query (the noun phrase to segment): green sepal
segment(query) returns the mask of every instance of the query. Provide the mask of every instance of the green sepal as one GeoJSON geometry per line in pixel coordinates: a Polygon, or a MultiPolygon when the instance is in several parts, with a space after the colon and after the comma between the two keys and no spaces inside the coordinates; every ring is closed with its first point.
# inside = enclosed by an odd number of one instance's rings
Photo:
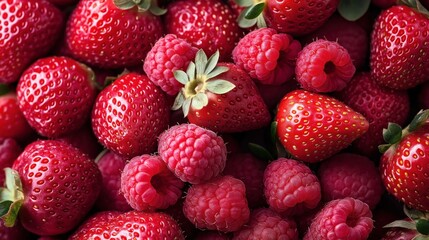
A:
{"type": "Polygon", "coordinates": [[[274,158],[270,152],[267,149],[260,145],[253,143],[248,143],[249,150],[256,158],[267,161],[273,161],[274,159],[274,158]]]}
{"type": "Polygon", "coordinates": [[[207,87],[206,85],[207,90],[213,93],[218,94],[224,94],[234,89],[236,86],[232,83],[226,80],[218,79],[214,80],[211,80],[207,82],[207,87]]]}
{"type": "Polygon", "coordinates": [[[119,9],[123,10],[127,10],[132,8],[136,6],[137,5],[136,1],[132,0],[113,0],[114,5],[118,7],[119,9]]]}
{"type": "Polygon", "coordinates": [[[245,9],[241,11],[237,19],[238,25],[242,28],[248,28],[253,26],[256,24],[258,28],[262,28],[267,26],[263,14],[266,4],[265,2],[258,2],[245,7],[245,9]]]}
{"type": "Polygon", "coordinates": [[[337,10],[342,17],[349,21],[355,21],[362,17],[368,10],[371,2],[371,0],[340,0],[340,2],[337,8],[337,10]]]}
{"type": "Polygon", "coordinates": [[[249,6],[253,5],[254,1],[252,0],[235,0],[235,1],[239,6],[244,7],[251,7],[249,6]]]}
{"type": "Polygon", "coordinates": [[[383,130],[383,137],[384,141],[390,144],[394,144],[400,141],[402,137],[402,128],[399,124],[393,123],[388,123],[388,127],[384,129],[383,130]]]}
{"type": "Polygon", "coordinates": [[[114,3],[119,9],[124,10],[128,10],[133,8],[137,6],[139,12],[146,12],[148,11],[154,15],[159,16],[165,14],[167,10],[159,7],[156,0],[113,0],[114,3]]]}
{"type": "Polygon", "coordinates": [[[161,8],[158,6],[157,1],[158,0],[152,0],[149,10],[153,15],[158,16],[164,15],[167,11],[167,9],[161,8]]]}
{"type": "Polygon", "coordinates": [[[0,188],[0,208],[1,214],[0,218],[2,219],[5,226],[8,227],[13,227],[18,216],[19,210],[22,205],[24,199],[24,195],[22,189],[22,184],[18,172],[10,168],[4,168],[6,180],[5,178],[5,187],[0,188]]]}
{"type": "Polygon", "coordinates": [[[407,217],[413,220],[422,219],[422,218],[426,218],[428,217],[426,213],[422,211],[415,209],[407,207],[404,203],[403,207],[403,211],[407,217]]]}
{"type": "Polygon", "coordinates": [[[0,96],[4,95],[10,92],[10,87],[9,89],[8,85],[4,84],[0,84],[0,96]]]}
{"type": "Polygon", "coordinates": [[[416,230],[420,233],[424,235],[429,235],[429,221],[426,219],[418,219],[415,224],[416,226],[416,230]]]}
{"type": "Polygon", "coordinates": [[[94,160],[95,163],[98,163],[103,156],[110,150],[106,148],[104,149],[98,154],[94,160]]]}
{"type": "Polygon", "coordinates": [[[384,153],[393,145],[390,144],[382,144],[378,146],[378,148],[379,152],[383,154],[384,153]]]}
{"type": "Polygon", "coordinates": [[[244,18],[249,19],[254,19],[261,15],[265,7],[265,2],[261,2],[259,3],[254,5],[245,10],[245,13],[244,18]]]}
{"type": "Polygon", "coordinates": [[[383,228],[403,228],[407,229],[416,230],[416,226],[414,222],[410,221],[401,220],[397,220],[383,226],[383,228]]]}
{"type": "Polygon", "coordinates": [[[411,239],[414,240],[429,240],[429,236],[425,235],[417,234],[419,235],[417,235],[413,238],[411,239]]]}
{"type": "Polygon", "coordinates": [[[408,131],[411,132],[415,131],[416,130],[421,126],[426,123],[429,118],[429,109],[425,109],[427,110],[420,110],[415,116],[411,122],[408,127],[408,131]]]}
{"type": "Polygon", "coordinates": [[[13,202],[11,201],[6,201],[0,202],[0,203],[2,210],[7,210],[2,208],[4,208],[8,207],[7,212],[6,212],[2,215],[1,216],[4,226],[9,227],[13,227],[15,224],[16,223],[19,212],[20,207],[21,208],[23,201],[24,200],[21,200],[13,202]]]}

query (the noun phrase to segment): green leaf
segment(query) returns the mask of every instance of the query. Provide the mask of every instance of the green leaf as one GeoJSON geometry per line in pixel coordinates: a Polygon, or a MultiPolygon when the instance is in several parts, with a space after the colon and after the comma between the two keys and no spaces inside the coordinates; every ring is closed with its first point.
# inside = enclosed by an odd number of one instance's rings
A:
{"type": "Polygon", "coordinates": [[[173,74],[177,81],[178,81],[184,85],[189,81],[187,73],[183,72],[185,71],[179,70],[175,70],[173,74]]]}
{"type": "Polygon", "coordinates": [[[208,59],[207,64],[204,72],[207,76],[213,69],[215,69],[216,66],[218,62],[219,58],[219,50],[218,50],[208,59]]]}
{"type": "Polygon", "coordinates": [[[194,62],[190,62],[186,71],[187,76],[188,74],[189,81],[193,80],[193,78],[194,80],[196,76],[195,75],[196,66],[195,66],[194,62]]]}
{"type": "Polygon", "coordinates": [[[423,212],[419,210],[407,207],[404,203],[403,207],[403,211],[407,217],[408,217],[413,220],[424,218],[426,217],[425,212],[423,212]]]}
{"type": "Polygon", "coordinates": [[[136,6],[136,3],[132,0],[113,0],[115,6],[116,5],[119,9],[123,10],[127,10],[132,8],[136,6]]]}
{"type": "Polygon", "coordinates": [[[386,142],[390,144],[394,144],[400,141],[402,137],[402,129],[400,125],[395,123],[388,123],[388,125],[387,129],[383,129],[383,137],[386,142]]]}
{"type": "Polygon", "coordinates": [[[383,154],[384,153],[393,145],[390,144],[382,144],[378,146],[378,148],[379,152],[383,154]]]}
{"type": "Polygon", "coordinates": [[[411,122],[408,127],[408,131],[411,132],[416,130],[422,125],[429,119],[429,109],[425,109],[427,110],[420,110],[415,116],[411,122]]]}
{"type": "Polygon", "coordinates": [[[207,106],[208,102],[208,98],[205,93],[200,92],[193,97],[192,102],[192,107],[195,109],[200,110],[204,107],[207,106]]]}
{"type": "Polygon", "coordinates": [[[382,227],[385,228],[391,228],[395,227],[409,229],[416,230],[416,227],[414,222],[407,221],[403,220],[397,220],[395,221],[390,223],[382,227]]]}
{"type": "Polygon", "coordinates": [[[185,99],[184,95],[182,91],[180,91],[176,97],[172,107],[171,109],[173,110],[177,110],[181,108],[183,106],[185,99]]]}
{"type": "Polygon", "coordinates": [[[138,11],[141,12],[145,12],[150,9],[151,5],[151,0],[143,0],[137,5],[138,7],[138,11]]]}
{"type": "Polygon", "coordinates": [[[267,27],[266,21],[265,20],[263,16],[264,15],[261,15],[257,17],[256,20],[256,24],[258,28],[263,28],[267,27]]]}
{"type": "Polygon", "coordinates": [[[228,71],[229,69],[228,67],[222,66],[216,66],[207,76],[208,79],[210,79],[215,77],[223,73],[228,71]]]}
{"type": "Polygon", "coordinates": [[[197,53],[196,56],[195,61],[196,67],[196,71],[197,77],[203,75],[207,64],[207,57],[205,53],[201,48],[197,53]]]}
{"type": "Polygon", "coordinates": [[[242,28],[249,28],[253,26],[257,23],[257,19],[247,19],[245,18],[246,12],[244,9],[240,14],[237,19],[238,25],[242,28]]]}
{"type": "Polygon", "coordinates": [[[416,230],[420,233],[424,235],[429,235],[429,221],[426,219],[420,219],[416,220],[416,230]]]}
{"type": "Polygon", "coordinates": [[[8,93],[9,93],[10,89],[9,88],[6,84],[0,84],[0,96],[4,95],[8,93]]]}
{"type": "Polygon", "coordinates": [[[149,9],[149,10],[153,15],[158,16],[164,15],[167,11],[167,9],[160,8],[157,3],[157,0],[153,0],[151,1],[151,5],[149,9]]]}
{"type": "Polygon", "coordinates": [[[228,92],[235,88],[235,85],[230,82],[226,80],[216,79],[218,80],[212,80],[207,82],[207,84],[206,88],[211,92],[217,94],[223,94],[228,92]]]}
{"type": "Polygon", "coordinates": [[[12,205],[13,201],[5,200],[7,201],[0,202],[0,216],[3,216],[8,213],[11,205],[12,205]]]}
{"type": "Polygon", "coordinates": [[[252,0],[235,0],[235,1],[239,6],[244,7],[248,7],[252,5],[253,5],[254,1],[252,0]]]}
{"type": "MultiPolygon", "coordinates": [[[[17,219],[18,214],[23,202],[23,200],[18,200],[20,201],[12,202],[9,206],[9,211],[2,215],[1,218],[2,219],[5,226],[8,227],[12,227],[14,226],[17,219]]],[[[6,203],[5,207],[9,203],[6,203]]],[[[2,204],[1,202],[0,205],[2,204]]]]}
{"type": "Polygon", "coordinates": [[[247,19],[254,19],[261,15],[265,7],[265,2],[261,2],[259,3],[254,5],[245,10],[245,13],[244,18],[247,19]]]}
{"type": "Polygon", "coordinates": [[[192,98],[187,98],[189,99],[185,99],[183,103],[182,108],[184,114],[184,118],[185,116],[186,118],[189,113],[190,108],[191,104],[192,98]]]}
{"type": "Polygon", "coordinates": [[[250,143],[248,144],[249,150],[253,155],[259,159],[267,161],[270,161],[274,160],[274,159],[271,153],[266,149],[264,147],[254,143],[250,143]]]}
{"type": "Polygon", "coordinates": [[[360,18],[366,13],[369,8],[371,1],[372,0],[340,0],[340,2],[337,9],[340,15],[344,18],[350,21],[354,21],[360,18]]]}

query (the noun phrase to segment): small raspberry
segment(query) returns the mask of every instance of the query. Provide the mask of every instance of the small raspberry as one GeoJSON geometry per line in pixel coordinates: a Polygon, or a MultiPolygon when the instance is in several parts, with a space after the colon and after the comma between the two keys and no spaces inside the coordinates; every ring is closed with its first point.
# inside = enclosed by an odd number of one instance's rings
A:
{"type": "Polygon", "coordinates": [[[185,215],[197,228],[202,228],[212,230],[216,230],[224,232],[230,232],[238,230],[241,227],[248,221],[250,212],[245,194],[245,186],[243,182],[231,176],[220,176],[207,182],[191,186],[188,191],[183,208],[185,215]]]}
{"type": "Polygon", "coordinates": [[[322,162],[318,171],[318,174],[322,190],[322,197],[324,201],[328,201],[348,197],[358,199],[366,203],[373,210],[378,203],[384,191],[383,184],[378,169],[370,159],[364,156],[351,153],[340,153],[322,162]]]}
{"type": "Polygon", "coordinates": [[[173,34],[168,34],[164,37],[159,39],[150,50],[147,55],[144,62],[143,69],[151,81],[169,95],[174,95],[178,93],[183,86],[183,85],[176,80],[174,76],[174,70],[186,70],[187,66],[189,65],[190,61],[194,59],[198,49],[194,47],[189,43],[173,34]]]}
{"type": "Polygon", "coordinates": [[[303,48],[299,54],[296,63],[296,67],[295,71],[297,80],[304,89],[315,92],[328,92],[339,91],[344,89],[353,76],[356,70],[351,58],[347,50],[336,42],[321,39],[312,42],[303,48]]]}
{"type": "Polygon", "coordinates": [[[123,193],[125,198],[132,208],[139,211],[158,209],[164,209],[176,203],[182,193],[181,190],[185,184],[173,174],[159,156],[153,156],[145,154],[132,158],[130,161],[125,167],[121,175],[121,190],[123,193]]]}
{"type": "Polygon", "coordinates": [[[264,173],[264,192],[268,205],[274,210],[285,215],[294,215],[303,213],[317,206],[321,199],[321,191],[319,181],[308,166],[296,160],[283,158],[279,158],[268,165],[264,173]]]}
{"type": "Polygon", "coordinates": [[[326,240],[330,239],[359,240],[366,240],[373,228],[372,214],[367,204],[359,200],[351,198],[345,198],[343,199],[338,199],[328,202],[316,216],[303,239],[306,240],[326,240]]]}
{"type": "Polygon", "coordinates": [[[246,190],[246,195],[248,203],[250,208],[258,207],[263,205],[265,201],[263,195],[263,188],[264,190],[263,179],[264,172],[266,165],[266,163],[258,159],[249,153],[239,153],[235,154],[232,154],[228,159],[224,170],[221,175],[230,175],[240,180],[245,184],[246,190]]]}
{"type": "Polygon", "coordinates": [[[248,72],[251,77],[258,80],[263,84],[275,85],[279,85],[291,79],[295,73],[295,62],[298,54],[301,49],[301,45],[299,41],[293,39],[290,35],[283,33],[277,33],[273,28],[262,28],[260,29],[254,30],[244,36],[237,44],[232,53],[233,59],[236,65],[248,72]]]}
{"type": "Polygon", "coordinates": [[[270,209],[266,208],[255,209],[251,214],[249,224],[246,224],[243,228],[236,232],[234,234],[233,240],[263,239],[279,239],[298,240],[298,233],[296,224],[294,220],[289,218],[283,218],[276,212],[270,209]]]}
{"type": "Polygon", "coordinates": [[[194,124],[180,124],[172,127],[164,131],[159,137],[158,151],[160,156],[166,163],[169,169],[179,178],[183,181],[195,184],[206,181],[220,174],[224,169],[227,157],[227,152],[225,144],[222,138],[218,136],[212,131],[198,126],[194,124]]]}

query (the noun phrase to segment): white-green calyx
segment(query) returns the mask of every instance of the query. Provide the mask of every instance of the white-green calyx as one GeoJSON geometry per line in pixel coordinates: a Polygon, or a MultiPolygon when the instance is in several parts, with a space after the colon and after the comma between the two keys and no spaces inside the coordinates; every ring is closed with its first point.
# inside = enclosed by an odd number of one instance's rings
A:
{"type": "Polygon", "coordinates": [[[267,26],[263,14],[263,12],[266,6],[266,4],[265,0],[235,0],[235,1],[239,6],[244,7],[244,9],[240,14],[237,20],[240,27],[243,28],[248,28],[255,25],[256,24],[258,28],[268,27],[267,26]]]}
{"type": "Polygon", "coordinates": [[[139,12],[144,12],[149,11],[153,14],[157,16],[159,16],[165,14],[167,10],[165,9],[160,8],[157,4],[157,0],[113,0],[114,4],[120,9],[125,10],[131,9],[137,6],[139,12]]]}
{"type": "Polygon", "coordinates": [[[18,172],[10,168],[4,168],[6,178],[5,181],[5,187],[0,189],[0,217],[3,221],[3,222],[6,227],[10,227],[14,226],[19,210],[23,202],[24,198],[23,190],[22,189],[22,184],[18,172]]]}
{"type": "Polygon", "coordinates": [[[178,94],[173,105],[172,109],[175,110],[182,108],[185,117],[187,116],[191,107],[196,110],[200,110],[208,104],[209,100],[207,94],[209,92],[216,94],[224,94],[234,89],[235,85],[226,80],[215,78],[219,75],[229,70],[227,67],[217,65],[219,58],[219,52],[214,53],[208,60],[207,57],[203,50],[200,49],[197,53],[195,58],[195,62],[190,62],[186,71],[176,70],[174,73],[175,78],[184,85],[184,86],[178,94]]]}

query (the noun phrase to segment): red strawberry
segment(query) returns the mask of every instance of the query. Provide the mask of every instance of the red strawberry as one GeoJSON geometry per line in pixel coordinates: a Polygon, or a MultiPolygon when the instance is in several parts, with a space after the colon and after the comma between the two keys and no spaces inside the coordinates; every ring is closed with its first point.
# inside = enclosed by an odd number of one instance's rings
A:
{"type": "Polygon", "coordinates": [[[0,16],[0,83],[8,83],[17,81],[19,77],[26,67],[38,58],[44,56],[54,45],[60,33],[63,23],[63,16],[59,9],[47,1],[41,0],[9,0],[0,2],[1,15],[0,16]]]}
{"type": "Polygon", "coordinates": [[[90,215],[86,220],[79,225],[78,229],[77,229],[70,235],[68,239],[71,240],[96,239],[97,235],[101,238],[100,230],[103,225],[107,225],[108,224],[114,219],[122,213],[118,211],[99,211],[94,214],[90,215]]]}
{"type": "Polygon", "coordinates": [[[84,153],[89,155],[88,156],[92,159],[96,159],[96,158],[103,150],[103,146],[99,143],[92,130],[90,123],[85,123],[85,125],[81,128],[73,132],[56,139],[57,140],[63,141],[68,143],[74,146],[79,149],[84,153]]]}
{"type": "Polygon", "coordinates": [[[6,226],[12,226],[18,216],[21,224],[29,231],[39,235],[47,236],[65,233],[76,227],[81,222],[92,207],[100,191],[101,174],[95,163],[77,149],[66,143],[54,140],[37,140],[26,147],[23,152],[13,164],[13,169],[7,169],[6,176],[7,186],[1,191],[8,194],[2,195],[1,200],[3,207],[9,208],[9,212],[2,212],[2,218],[6,226]]]}
{"type": "Polygon", "coordinates": [[[372,76],[377,83],[382,86],[395,89],[408,89],[416,86],[428,80],[429,68],[429,61],[426,60],[429,54],[429,18],[416,10],[406,6],[393,6],[381,13],[375,23],[372,34],[370,61],[371,72],[372,76]]]}
{"type": "Polygon", "coordinates": [[[81,0],[76,7],[67,22],[66,37],[67,46],[71,54],[79,60],[93,66],[104,68],[115,68],[132,67],[141,64],[147,53],[155,41],[163,35],[163,28],[160,17],[155,15],[163,14],[164,10],[159,9],[152,0],[137,1],[91,0],[81,0]]]}
{"type": "Polygon", "coordinates": [[[15,140],[11,138],[6,138],[0,137],[0,186],[4,186],[5,174],[3,170],[4,168],[11,167],[13,163],[20,154],[21,154],[22,150],[21,148],[15,140]]]}
{"type": "Polygon", "coordinates": [[[47,57],[36,61],[22,74],[17,87],[17,95],[19,106],[25,117],[29,123],[40,135],[53,138],[58,137],[79,129],[88,120],[92,106],[96,96],[96,90],[93,83],[94,74],[91,69],[80,63],[68,57],[47,57]]]}
{"type": "Polygon", "coordinates": [[[191,62],[186,72],[179,70],[175,72],[176,79],[184,85],[184,86],[177,96],[172,110],[182,109],[189,122],[214,131],[223,132],[240,132],[252,130],[260,128],[269,124],[271,117],[267,107],[262,98],[255,84],[248,74],[232,63],[218,63],[219,53],[218,51],[208,59],[203,51],[199,50],[196,55],[195,62],[191,62]]]}
{"type": "Polygon", "coordinates": [[[356,139],[367,131],[369,123],[360,113],[356,112],[343,103],[331,97],[325,95],[313,93],[303,90],[295,90],[285,95],[279,104],[276,117],[277,127],[277,136],[287,151],[295,157],[300,160],[308,162],[317,162],[327,158],[347,147],[356,139]]]}
{"type": "Polygon", "coordinates": [[[167,128],[169,121],[169,111],[165,95],[160,89],[149,80],[147,76],[134,73],[128,73],[121,76],[110,85],[100,92],[94,105],[92,115],[92,126],[95,134],[101,143],[109,149],[115,152],[130,158],[139,155],[146,153],[150,153],[156,149],[158,135],[167,128]]]}
{"type": "Polygon", "coordinates": [[[167,8],[168,10],[165,16],[165,21],[167,32],[172,33],[185,40],[210,55],[214,54],[218,50],[219,50],[222,61],[230,59],[232,50],[241,36],[241,31],[237,23],[233,17],[233,13],[229,6],[220,0],[179,0],[169,4],[167,8]]]}

